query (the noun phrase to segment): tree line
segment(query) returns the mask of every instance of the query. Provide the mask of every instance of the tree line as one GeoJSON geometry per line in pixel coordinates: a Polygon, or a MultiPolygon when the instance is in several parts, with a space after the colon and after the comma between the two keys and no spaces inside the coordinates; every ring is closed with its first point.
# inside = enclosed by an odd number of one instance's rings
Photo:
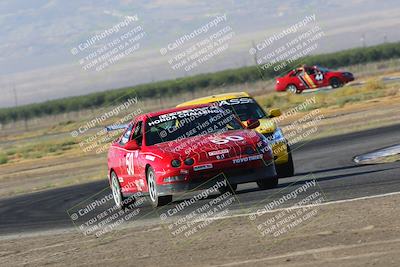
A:
{"type": "MultiPolygon", "coordinates": [[[[98,92],[80,96],[70,97],[16,107],[4,108],[0,108],[0,123],[4,124],[8,122],[20,120],[27,120],[31,118],[59,114],[67,112],[76,111],[110,105],[116,101],[121,102],[136,96],[140,99],[149,98],[156,98],[175,95],[176,94],[198,91],[210,87],[214,87],[223,86],[274,78],[277,74],[273,67],[264,69],[259,66],[251,66],[234,69],[230,69],[213,73],[200,74],[194,76],[144,84],[128,87],[98,92]]],[[[287,65],[284,69],[279,71],[279,73],[290,70],[299,64],[314,65],[319,65],[331,68],[335,68],[384,60],[396,58],[400,58],[400,42],[395,43],[388,43],[374,46],[350,49],[337,52],[308,56],[297,60],[287,65]]]]}

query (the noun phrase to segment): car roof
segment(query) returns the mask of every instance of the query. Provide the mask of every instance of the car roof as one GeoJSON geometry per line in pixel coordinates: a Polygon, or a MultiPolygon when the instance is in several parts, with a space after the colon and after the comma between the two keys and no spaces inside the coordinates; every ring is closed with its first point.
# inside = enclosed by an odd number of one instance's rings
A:
{"type": "Polygon", "coordinates": [[[243,97],[252,97],[246,92],[232,92],[230,93],[218,94],[205,97],[199,98],[176,105],[179,107],[194,105],[210,103],[220,101],[226,100],[243,97]]]}

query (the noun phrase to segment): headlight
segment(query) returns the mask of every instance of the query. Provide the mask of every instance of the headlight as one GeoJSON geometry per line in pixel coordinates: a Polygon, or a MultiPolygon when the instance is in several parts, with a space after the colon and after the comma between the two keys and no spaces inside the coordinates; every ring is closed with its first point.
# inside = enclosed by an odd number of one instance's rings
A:
{"type": "Polygon", "coordinates": [[[192,158],[188,158],[184,160],[184,163],[189,166],[194,164],[194,159],[192,158]]]}
{"type": "Polygon", "coordinates": [[[174,167],[180,167],[181,163],[181,161],[177,159],[175,159],[171,161],[171,165],[174,167]]]}
{"type": "Polygon", "coordinates": [[[272,136],[272,140],[270,140],[274,143],[280,142],[284,142],[285,140],[285,138],[281,129],[279,128],[277,128],[274,132],[272,136]]]}

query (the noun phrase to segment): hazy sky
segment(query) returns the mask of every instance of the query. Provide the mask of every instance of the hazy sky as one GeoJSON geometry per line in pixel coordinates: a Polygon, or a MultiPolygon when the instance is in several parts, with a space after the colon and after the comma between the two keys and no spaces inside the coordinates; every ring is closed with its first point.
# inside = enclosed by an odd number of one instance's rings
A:
{"type": "Polygon", "coordinates": [[[0,4],[0,107],[15,105],[13,87],[17,94],[18,104],[23,104],[141,83],[254,64],[254,57],[248,52],[251,47],[314,14],[316,19],[295,33],[291,33],[257,54],[261,56],[294,39],[300,34],[318,27],[324,35],[314,42],[316,47],[311,53],[329,52],[365,44],[370,45],[388,41],[400,41],[400,8],[397,1],[350,0],[346,1],[331,0],[325,1],[307,0],[276,1],[254,0],[246,1],[232,0],[208,1],[180,0],[137,1],[89,0],[82,1],[42,0],[29,1],[23,0],[2,0],[0,4]],[[196,65],[182,62],[182,58],[188,58],[190,48],[196,46],[199,51],[208,45],[209,49],[206,54],[214,53],[209,58],[198,61],[196,65]],[[166,55],[162,55],[159,49],[167,49],[166,55]],[[212,39],[213,48],[205,42],[212,39]],[[121,51],[125,53],[123,57],[117,58],[121,51]],[[98,67],[103,63],[107,61],[108,66],[98,67]]]}

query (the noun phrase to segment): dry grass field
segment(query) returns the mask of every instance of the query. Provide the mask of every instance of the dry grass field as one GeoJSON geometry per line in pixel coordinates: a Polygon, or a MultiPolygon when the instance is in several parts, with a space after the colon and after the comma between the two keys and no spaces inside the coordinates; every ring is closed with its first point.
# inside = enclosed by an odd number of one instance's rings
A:
{"type": "MultiPolygon", "coordinates": [[[[67,114],[46,118],[38,118],[27,123],[19,122],[3,126],[0,137],[0,197],[4,197],[58,187],[105,179],[106,175],[106,148],[114,137],[102,132],[103,127],[116,121],[133,110],[143,112],[170,107],[189,99],[217,93],[233,91],[250,91],[265,110],[272,108],[281,108],[284,113],[292,108],[297,106],[310,98],[315,98],[315,104],[309,106],[307,110],[287,117],[278,124],[284,129],[293,122],[313,110],[318,109],[323,116],[316,133],[306,138],[312,139],[394,124],[400,120],[400,83],[382,83],[382,77],[389,77],[400,76],[400,72],[391,69],[377,70],[377,75],[371,76],[367,70],[363,70],[357,77],[357,83],[365,83],[359,86],[347,86],[333,90],[323,90],[311,93],[304,93],[300,95],[273,92],[273,81],[258,82],[253,84],[239,85],[227,88],[212,88],[205,92],[177,96],[170,98],[139,101],[137,105],[123,114],[109,119],[81,134],[76,137],[71,136],[71,132],[77,129],[94,118],[112,109],[112,107],[106,107],[96,110],[88,110],[72,114],[67,114]],[[97,144],[94,148],[88,149],[93,142],[97,144]],[[103,150],[95,151],[103,145],[103,150]]],[[[376,63],[367,69],[378,68],[376,63]]]]}

